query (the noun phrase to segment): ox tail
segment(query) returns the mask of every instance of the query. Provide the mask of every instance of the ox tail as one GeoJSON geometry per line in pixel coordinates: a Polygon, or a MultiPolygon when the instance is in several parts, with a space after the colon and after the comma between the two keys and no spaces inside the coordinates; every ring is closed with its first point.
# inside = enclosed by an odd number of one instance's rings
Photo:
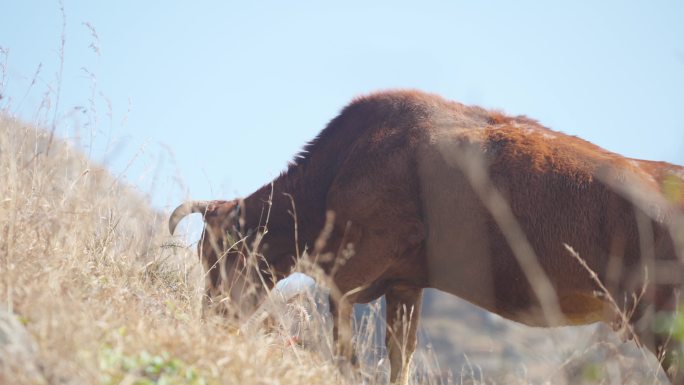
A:
{"type": "Polygon", "coordinates": [[[184,217],[193,213],[199,213],[204,214],[207,210],[211,202],[205,201],[186,201],[180,205],[174,210],[169,219],[169,230],[172,236],[178,224],[184,217]]]}

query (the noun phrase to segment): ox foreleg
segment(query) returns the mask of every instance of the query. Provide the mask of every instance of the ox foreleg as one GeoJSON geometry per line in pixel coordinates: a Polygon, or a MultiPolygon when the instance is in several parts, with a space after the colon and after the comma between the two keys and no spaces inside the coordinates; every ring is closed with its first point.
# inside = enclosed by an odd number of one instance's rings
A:
{"type": "Polygon", "coordinates": [[[390,288],[385,294],[387,327],[386,336],[386,345],[389,358],[391,371],[390,376],[390,382],[394,384],[407,384],[408,378],[410,361],[416,346],[417,338],[417,329],[420,313],[422,289],[411,287],[395,287],[390,288]]]}
{"type": "Polygon", "coordinates": [[[343,363],[348,364],[357,365],[357,360],[354,348],[352,342],[353,335],[352,324],[353,305],[344,299],[336,299],[331,294],[329,301],[331,314],[333,321],[333,334],[336,356],[344,361],[343,363]]]}

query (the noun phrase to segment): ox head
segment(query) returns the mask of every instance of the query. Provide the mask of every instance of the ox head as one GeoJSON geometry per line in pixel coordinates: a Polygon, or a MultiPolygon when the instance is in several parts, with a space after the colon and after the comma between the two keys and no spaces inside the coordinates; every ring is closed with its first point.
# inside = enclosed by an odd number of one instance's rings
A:
{"type": "Polygon", "coordinates": [[[255,253],[251,253],[248,246],[248,236],[243,229],[244,223],[241,213],[240,200],[224,201],[188,201],[175,208],[169,219],[169,230],[172,235],[178,224],[184,217],[193,213],[203,214],[204,228],[198,246],[198,254],[205,271],[205,296],[203,300],[203,313],[209,307],[213,307],[221,313],[237,317],[250,314],[255,310],[264,294],[264,285],[267,281],[260,275],[265,269],[261,268],[255,253]]]}

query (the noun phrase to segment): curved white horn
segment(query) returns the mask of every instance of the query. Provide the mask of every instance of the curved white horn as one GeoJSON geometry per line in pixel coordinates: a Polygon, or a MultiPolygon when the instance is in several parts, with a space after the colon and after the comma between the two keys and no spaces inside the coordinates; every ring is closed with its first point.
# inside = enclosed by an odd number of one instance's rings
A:
{"type": "Polygon", "coordinates": [[[180,221],[186,216],[193,213],[199,213],[204,214],[208,208],[209,202],[205,201],[188,201],[183,203],[176,208],[171,215],[169,219],[169,230],[172,236],[175,229],[180,221]]]}

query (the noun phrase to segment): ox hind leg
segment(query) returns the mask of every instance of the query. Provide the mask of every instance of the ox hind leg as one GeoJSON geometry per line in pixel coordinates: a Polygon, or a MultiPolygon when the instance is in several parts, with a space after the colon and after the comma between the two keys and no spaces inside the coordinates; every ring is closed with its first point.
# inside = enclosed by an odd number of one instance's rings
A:
{"type": "MultiPolygon", "coordinates": [[[[647,302],[641,308],[639,305],[630,323],[635,333],[638,345],[652,352],[659,361],[662,368],[673,385],[684,385],[684,358],[682,354],[682,346],[681,336],[674,335],[678,322],[676,317],[682,317],[684,313],[677,309],[678,295],[673,285],[656,285],[646,295],[647,302]]],[[[629,334],[627,338],[632,339],[633,335],[629,334]]]]}
{"type": "Polygon", "coordinates": [[[663,285],[655,288],[655,317],[649,317],[648,322],[643,322],[644,325],[649,325],[648,330],[636,330],[641,343],[656,355],[660,362],[663,369],[673,385],[684,385],[684,357],[682,356],[683,348],[681,336],[672,334],[678,332],[672,328],[676,328],[678,323],[677,318],[684,316],[681,309],[677,309],[678,296],[673,286],[667,285],[663,285]]]}
{"type": "Polygon", "coordinates": [[[675,337],[668,335],[662,335],[658,334],[655,338],[656,347],[652,350],[661,362],[662,367],[673,385],[684,385],[684,358],[682,355],[681,342],[675,340],[675,337]]]}
{"type": "MultiPolygon", "coordinates": [[[[653,328],[654,326],[658,329],[655,333],[651,330],[645,331],[637,331],[641,344],[653,353],[660,362],[662,368],[673,385],[684,385],[684,358],[682,355],[682,342],[678,340],[679,337],[672,335],[671,330],[660,329],[665,325],[659,325],[657,319],[655,323],[649,322],[644,323],[653,328]]],[[[682,317],[675,312],[668,314],[663,318],[678,317],[682,317]]],[[[659,313],[662,315],[667,313],[659,313]]]]}
{"type": "Polygon", "coordinates": [[[416,346],[417,338],[417,327],[420,315],[422,289],[413,287],[395,286],[385,292],[387,325],[386,334],[386,345],[391,369],[390,382],[394,384],[408,384],[409,367],[412,356],[416,346]]]}

